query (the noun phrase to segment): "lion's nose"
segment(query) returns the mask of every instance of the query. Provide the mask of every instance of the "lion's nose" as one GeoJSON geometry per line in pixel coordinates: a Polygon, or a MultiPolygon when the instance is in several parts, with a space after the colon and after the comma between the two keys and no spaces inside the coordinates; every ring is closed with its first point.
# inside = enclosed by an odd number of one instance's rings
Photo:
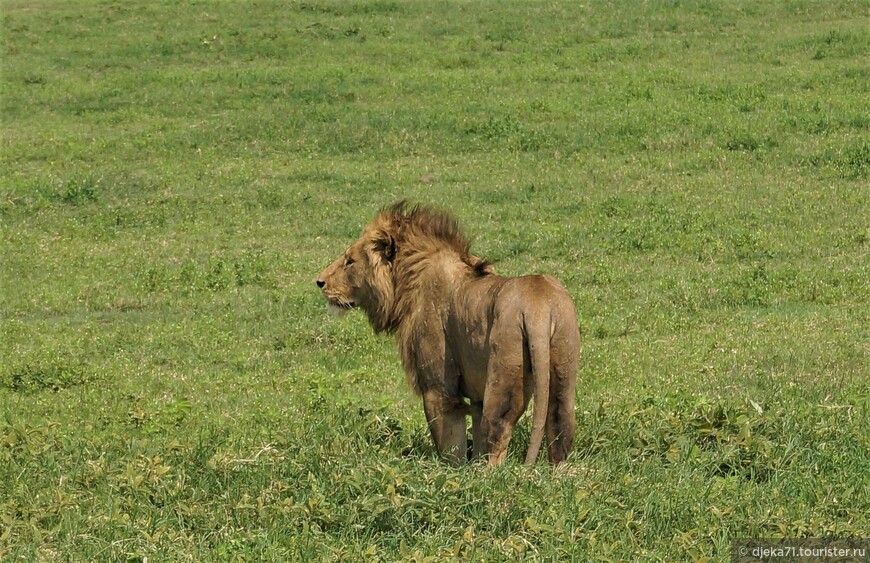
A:
{"type": "Polygon", "coordinates": [[[318,287],[322,289],[326,284],[325,280],[317,279],[316,282],[315,282],[318,287]]]}

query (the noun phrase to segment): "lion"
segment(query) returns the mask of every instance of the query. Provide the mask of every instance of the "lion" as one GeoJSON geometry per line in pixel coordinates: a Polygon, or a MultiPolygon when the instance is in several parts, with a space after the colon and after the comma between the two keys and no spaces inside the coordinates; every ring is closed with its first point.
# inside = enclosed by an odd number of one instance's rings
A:
{"type": "Polygon", "coordinates": [[[394,333],[408,383],[414,392],[422,397],[425,416],[438,453],[451,465],[459,465],[467,459],[467,415],[472,419],[471,458],[485,457],[491,466],[499,465],[506,459],[507,447],[514,427],[534,395],[531,437],[524,464],[535,464],[546,432],[548,459],[553,465],[564,461],[572,450],[575,427],[574,403],[580,338],[574,305],[565,288],[553,277],[542,275],[507,277],[496,274],[489,263],[470,253],[470,244],[452,215],[431,207],[410,204],[404,200],[382,210],[348,249],[322,272],[316,281],[332,311],[363,310],[375,333],[394,333]]]}

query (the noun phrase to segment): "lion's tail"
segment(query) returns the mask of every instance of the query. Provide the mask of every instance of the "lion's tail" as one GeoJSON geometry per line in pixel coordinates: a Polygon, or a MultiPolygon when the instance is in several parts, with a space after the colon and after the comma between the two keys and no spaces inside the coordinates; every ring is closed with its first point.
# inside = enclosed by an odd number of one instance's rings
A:
{"type": "Polygon", "coordinates": [[[548,411],[550,384],[550,340],[552,319],[549,309],[532,318],[524,317],[524,330],[526,334],[533,378],[534,406],[530,439],[525,465],[532,465],[536,462],[542,444],[548,411]]]}

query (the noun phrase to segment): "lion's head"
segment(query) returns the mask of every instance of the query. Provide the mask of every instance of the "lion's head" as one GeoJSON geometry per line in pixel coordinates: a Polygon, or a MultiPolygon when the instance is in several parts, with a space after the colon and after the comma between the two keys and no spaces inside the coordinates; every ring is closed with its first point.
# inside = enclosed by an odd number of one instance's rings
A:
{"type": "Polygon", "coordinates": [[[417,271],[438,252],[448,249],[453,252],[479,275],[492,273],[491,265],[469,253],[469,243],[462,233],[455,219],[448,214],[431,208],[413,205],[401,201],[380,212],[372,222],[365,227],[359,239],[321,273],[316,280],[326,299],[330,312],[341,313],[354,308],[364,310],[375,332],[394,332],[405,315],[405,309],[413,307],[407,301],[414,293],[409,291],[397,291],[397,286],[406,289],[415,282],[417,271]]]}
{"type": "Polygon", "coordinates": [[[357,307],[366,313],[375,331],[380,332],[390,329],[394,297],[394,283],[392,277],[392,263],[396,253],[395,240],[389,233],[369,225],[363,232],[362,236],[320,274],[316,282],[325,296],[330,312],[340,314],[357,307]]]}

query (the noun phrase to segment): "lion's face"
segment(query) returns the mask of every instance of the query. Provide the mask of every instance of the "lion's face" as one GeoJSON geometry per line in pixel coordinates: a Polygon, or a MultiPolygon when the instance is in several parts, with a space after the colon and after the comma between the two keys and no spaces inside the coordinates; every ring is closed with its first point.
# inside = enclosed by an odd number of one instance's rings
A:
{"type": "Polygon", "coordinates": [[[327,305],[331,313],[341,314],[361,304],[365,299],[367,293],[366,280],[367,261],[360,244],[357,243],[351,246],[319,275],[316,283],[321,289],[327,301],[327,305]]]}
{"type": "Polygon", "coordinates": [[[365,311],[376,331],[386,330],[393,302],[392,259],[395,254],[395,246],[394,239],[384,231],[367,228],[361,237],[319,275],[316,284],[322,290],[330,312],[340,314],[357,307],[365,311]]]}

